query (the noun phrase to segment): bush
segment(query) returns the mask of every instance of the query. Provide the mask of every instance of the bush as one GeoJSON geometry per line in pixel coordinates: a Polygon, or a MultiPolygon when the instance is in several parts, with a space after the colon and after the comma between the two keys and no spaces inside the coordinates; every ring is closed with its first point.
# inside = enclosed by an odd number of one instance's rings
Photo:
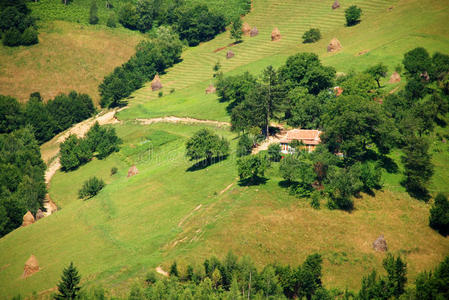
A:
{"type": "Polygon", "coordinates": [[[202,129],[197,132],[187,141],[186,146],[186,156],[191,160],[199,160],[201,159],[209,163],[211,162],[212,158],[219,158],[227,156],[229,153],[229,143],[226,139],[222,138],[215,134],[210,130],[206,129],[202,129]]]}
{"type": "Polygon", "coordinates": [[[360,22],[360,18],[363,10],[355,5],[351,5],[348,9],[345,10],[345,14],[347,26],[352,26],[357,24],[360,22]]]}
{"type": "Polygon", "coordinates": [[[240,179],[243,183],[254,184],[258,183],[264,176],[265,171],[269,168],[270,164],[267,156],[260,153],[256,155],[251,155],[242,157],[237,160],[238,172],[240,179]]]}
{"type": "Polygon", "coordinates": [[[30,45],[37,44],[38,42],[38,33],[36,29],[33,28],[35,27],[29,27],[22,33],[21,40],[22,45],[30,45]]]}
{"type": "Polygon", "coordinates": [[[251,154],[253,145],[253,143],[247,134],[245,134],[240,137],[240,138],[237,145],[237,149],[236,151],[237,157],[240,157],[245,156],[251,154]]]}
{"type": "Polygon", "coordinates": [[[317,28],[311,28],[311,29],[305,32],[302,38],[303,38],[303,43],[312,43],[316,42],[321,39],[321,34],[319,29],[317,28]]]}
{"type": "Polygon", "coordinates": [[[441,235],[445,236],[449,235],[449,202],[447,198],[444,194],[440,193],[435,198],[434,205],[430,208],[429,224],[431,228],[438,231],[441,235]]]}
{"type": "Polygon", "coordinates": [[[158,96],[159,98],[163,96],[163,92],[161,90],[159,93],[158,91],[158,96]]]}
{"type": "Polygon", "coordinates": [[[269,145],[268,150],[268,156],[270,160],[271,161],[275,162],[279,162],[280,161],[282,157],[280,151],[281,151],[280,144],[278,143],[273,144],[269,145]]]}
{"type": "Polygon", "coordinates": [[[116,167],[112,167],[111,170],[110,174],[111,172],[111,176],[116,174],[118,172],[118,168],[116,167]]]}
{"type": "Polygon", "coordinates": [[[113,13],[112,12],[107,20],[106,25],[111,28],[115,28],[116,26],[116,15],[113,13]]]}
{"type": "Polygon", "coordinates": [[[93,25],[98,24],[99,20],[98,15],[98,8],[95,0],[93,0],[91,4],[89,15],[89,24],[93,25]]]}
{"type": "Polygon", "coordinates": [[[99,180],[96,176],[92,177],[86,181],[84,183],[78,194],[79,199],[88,199],[93,197],[98,194],[101,189],[105,186],[105,183],[100,178],[99,180]]]}
{"type": "Polygon", "coordinates": [[[20,32],[20,31],[15,28],[10,28],[10,29],[6,31],[3,37],[3,41],[2,41],[5,46],[11,46],[11,47],[20,45],[22,40],[22,36],[20,32]]]}

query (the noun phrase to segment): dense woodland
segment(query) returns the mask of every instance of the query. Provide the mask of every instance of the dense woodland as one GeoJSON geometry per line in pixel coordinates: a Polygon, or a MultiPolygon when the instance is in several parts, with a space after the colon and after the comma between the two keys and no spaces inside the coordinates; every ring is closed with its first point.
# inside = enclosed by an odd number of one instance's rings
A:
{"type": "MultiPolygon", "coordinates": [[[[311,299],[316,300],[349,299],[365,300],[376,299],[417,299],[421,300],[444,299],[449,298],[449,255],[431,272],[421,272],[414,283],[409,282],[407,276],[407,264],[402,257],[389,254],[383,259],[383,265],[386,275],[379,275],[374,270],[368,275],[361,278],[361,287],[358,292],[335,289],[326,289],[322,282],[322,257],[318,254],[309,255],[301,265],[295,266],[276,264],[267,265],[260,270],[256,268],[250,257],[244,257],[240,260],[230,252],[222,261],[214,257],[204,260],[202,267],[184,266],[178,266],[176,262],[171,265],[168,278],[163,279],[153,271],[147,273],[144,283],[134,283],[129,292],[128,300],[153,299],[254,299],[311,299]]],[[[85,289],[80,285],[81,276],[72,262],[68,267],[64,269],[54,299],[108,299],[104,289],[100,287],[85,289]]]]}
{"type": "Polygon", "coordinates": [[[38,33],[34,18],[30,15],[31,11],[27,6],[25,0],[0,0],[0,37],[2,40],[3,45],[8,46],[31,45],[38,43],[38,33]]]}
{"type": "MultiPolygon", "coordinates": [[[[25,104],[20,103],[12,97],[0,95],[0,217],[0,236],[3,236],[21,225],[23,216],[28,210],[35,214],[40,207],[44,211],[43,202],[46,192],[44,177],[46,166],[42,160],[39,145],[49,140],[57,134],[78,123],[92,116],[96,111],[91,98],[87,95],[73,92],[67,95],[61,94],[50,100],[44,102],[39,93],[33,93],[25,104]]],[[[116,148],[106,146],[95,146],[99,156],[106,156],[116,148]]],[[[98,132],[102,130],[96,127],[92,131],[98,132]]],[[[99,139],[99,144],[104,145],[103,139],[99,139]]]]}

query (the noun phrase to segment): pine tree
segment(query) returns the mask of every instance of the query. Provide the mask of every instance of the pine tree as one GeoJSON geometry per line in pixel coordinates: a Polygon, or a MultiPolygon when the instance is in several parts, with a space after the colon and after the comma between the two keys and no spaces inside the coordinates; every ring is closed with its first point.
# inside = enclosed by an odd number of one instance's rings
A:
{"type": "Polygon", "coordinates": [[[61,280],[57,286],[58,288],[58,294],[54,296],[55,300],[71,299],[75,299],[80,289],[79,284],[81,278],[76,268],[72,261],[69,266],[63,270],[63,273],[61,277],[61,280]]]}

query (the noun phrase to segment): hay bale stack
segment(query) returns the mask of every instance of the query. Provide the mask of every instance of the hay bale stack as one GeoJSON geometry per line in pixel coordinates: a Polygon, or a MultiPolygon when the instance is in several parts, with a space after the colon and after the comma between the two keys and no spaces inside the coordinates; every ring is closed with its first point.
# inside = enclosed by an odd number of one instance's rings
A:
{"type": "Polygon", "coordinates": [[[386,252],[388,250],[386,241],[383,235],[381,235],[374,241],[373,245],[373,249],[377,251],[386,252]]]}
{"type": "Polygon", "coordinates": [[[157,73],[151,83],[151,85],[152,91],[156,91],[162,88],[163,87],[159,76],[158,75],[157,73]]]}
{"type": "Polygon", "coordinates": [[[35,218],[34,217],[30,211],[26,211],[28,212],[23,216],[23,220],[22,227],[23,227],[33,224],[35,222],[35,218]]]}
{"type": "Polygon", "coordinates": [[[206,94],[211,94],[216,92],[216,88],[211,84],[206,88],[206,94]]]}
{"type": "Polygon", "coordinates": [[[229,50],[226,55],[226,58],[229,59],[233,57],[234,57],[235,54],[231,51],[229,50]]]}
{"type": "Polygon", "coordinates": [[[335,0],[335,1],[332,6],[332,9],[336,9],[340,7],[340,4],[338,0],[335,0]]]}
{"type": "Polygon", "coordinates": [[[24,272],[22,276],[24,278],[28,277],[39,271],[39,265],[37,260],[35,256],[33,255],[32,254],[26,262],[24,268],[24,272]]]}
{"type": "Polygon", "coordinates": [[[256,28],[258,27],[253,27],[250,32],[250,37],[254,37],[258,35],[259,33],[258,29],[256,28]]]}
{"type": "Polygon", "coordinates": [[[327,47],[327,52],[334,52],[339,51],[342,47],[340,42],[337,38],[333,38],[327,47]]]}
{"type": "Polygon", "coordinates": [[[425,81],[429,81],[430,79],[430,77],[427,71],[426,71],[422,73],[421,72],[420,77],[425,81]]]}
{"type": "Polygon", "coordinates": [[[279,41],[281,39],[281,35],[279,30],[276,26],[276,28],[274,28],[271,34],[271,41],[279,41]]]}
{"type": "Polygon", "coordinates": [[[134,165],[130,167],[128,172],[127,177],[131,177],[138,174],[139,172],[136,166],[134,165]]]}
{"type": "Polygon", "coordinates": [[[389,80],[389,83],[397,83],[401,81],[401,78],[399,73],[398,72],[394,72],[391,76],[389,80]]]}
{"type": "Polygon", "coordinates": [[[37,213],[36,211],[36,221],[45,217],[44,213],[41,209],[38,209],[37,213]]]}
{"type": "Polygon", "coordinates": [[[251,29],[250,25],[249,24],[245,22],[242,26],[242,29],[243,35],[248,36],[250,35],[251,29]]]}

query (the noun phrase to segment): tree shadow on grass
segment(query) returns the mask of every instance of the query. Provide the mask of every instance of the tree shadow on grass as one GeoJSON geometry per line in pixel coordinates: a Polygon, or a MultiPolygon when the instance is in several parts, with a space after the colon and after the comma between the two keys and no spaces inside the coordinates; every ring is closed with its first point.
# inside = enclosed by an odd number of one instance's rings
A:
{"type": "Polygon", "coordinates": [[[395,161],[389,157],[384,155],[380,157],[380,162],[379,160],[380,167],[381,167],[387,171],[389,173],[397,173],[399,172],[399,168],[395,161]]]}
{"type": "Polygon", "coordinates": [[[214,164],[216,164],[226,159],[227,159],[228,155],[224,156],[218,157],[214,157],[210,159],[204,159],[195,163],[195,164],[186,169],[187,172],[192,172],[204,169],[214,164]]]}
{"type": "Polygon", "coordinates": [[[242,179],[237,183],[241,186],[255,186],[265,184],[268,180],[268,179],[264,177],[260,177],[256,176],[258,177],[243,179],[242,179]]]}

